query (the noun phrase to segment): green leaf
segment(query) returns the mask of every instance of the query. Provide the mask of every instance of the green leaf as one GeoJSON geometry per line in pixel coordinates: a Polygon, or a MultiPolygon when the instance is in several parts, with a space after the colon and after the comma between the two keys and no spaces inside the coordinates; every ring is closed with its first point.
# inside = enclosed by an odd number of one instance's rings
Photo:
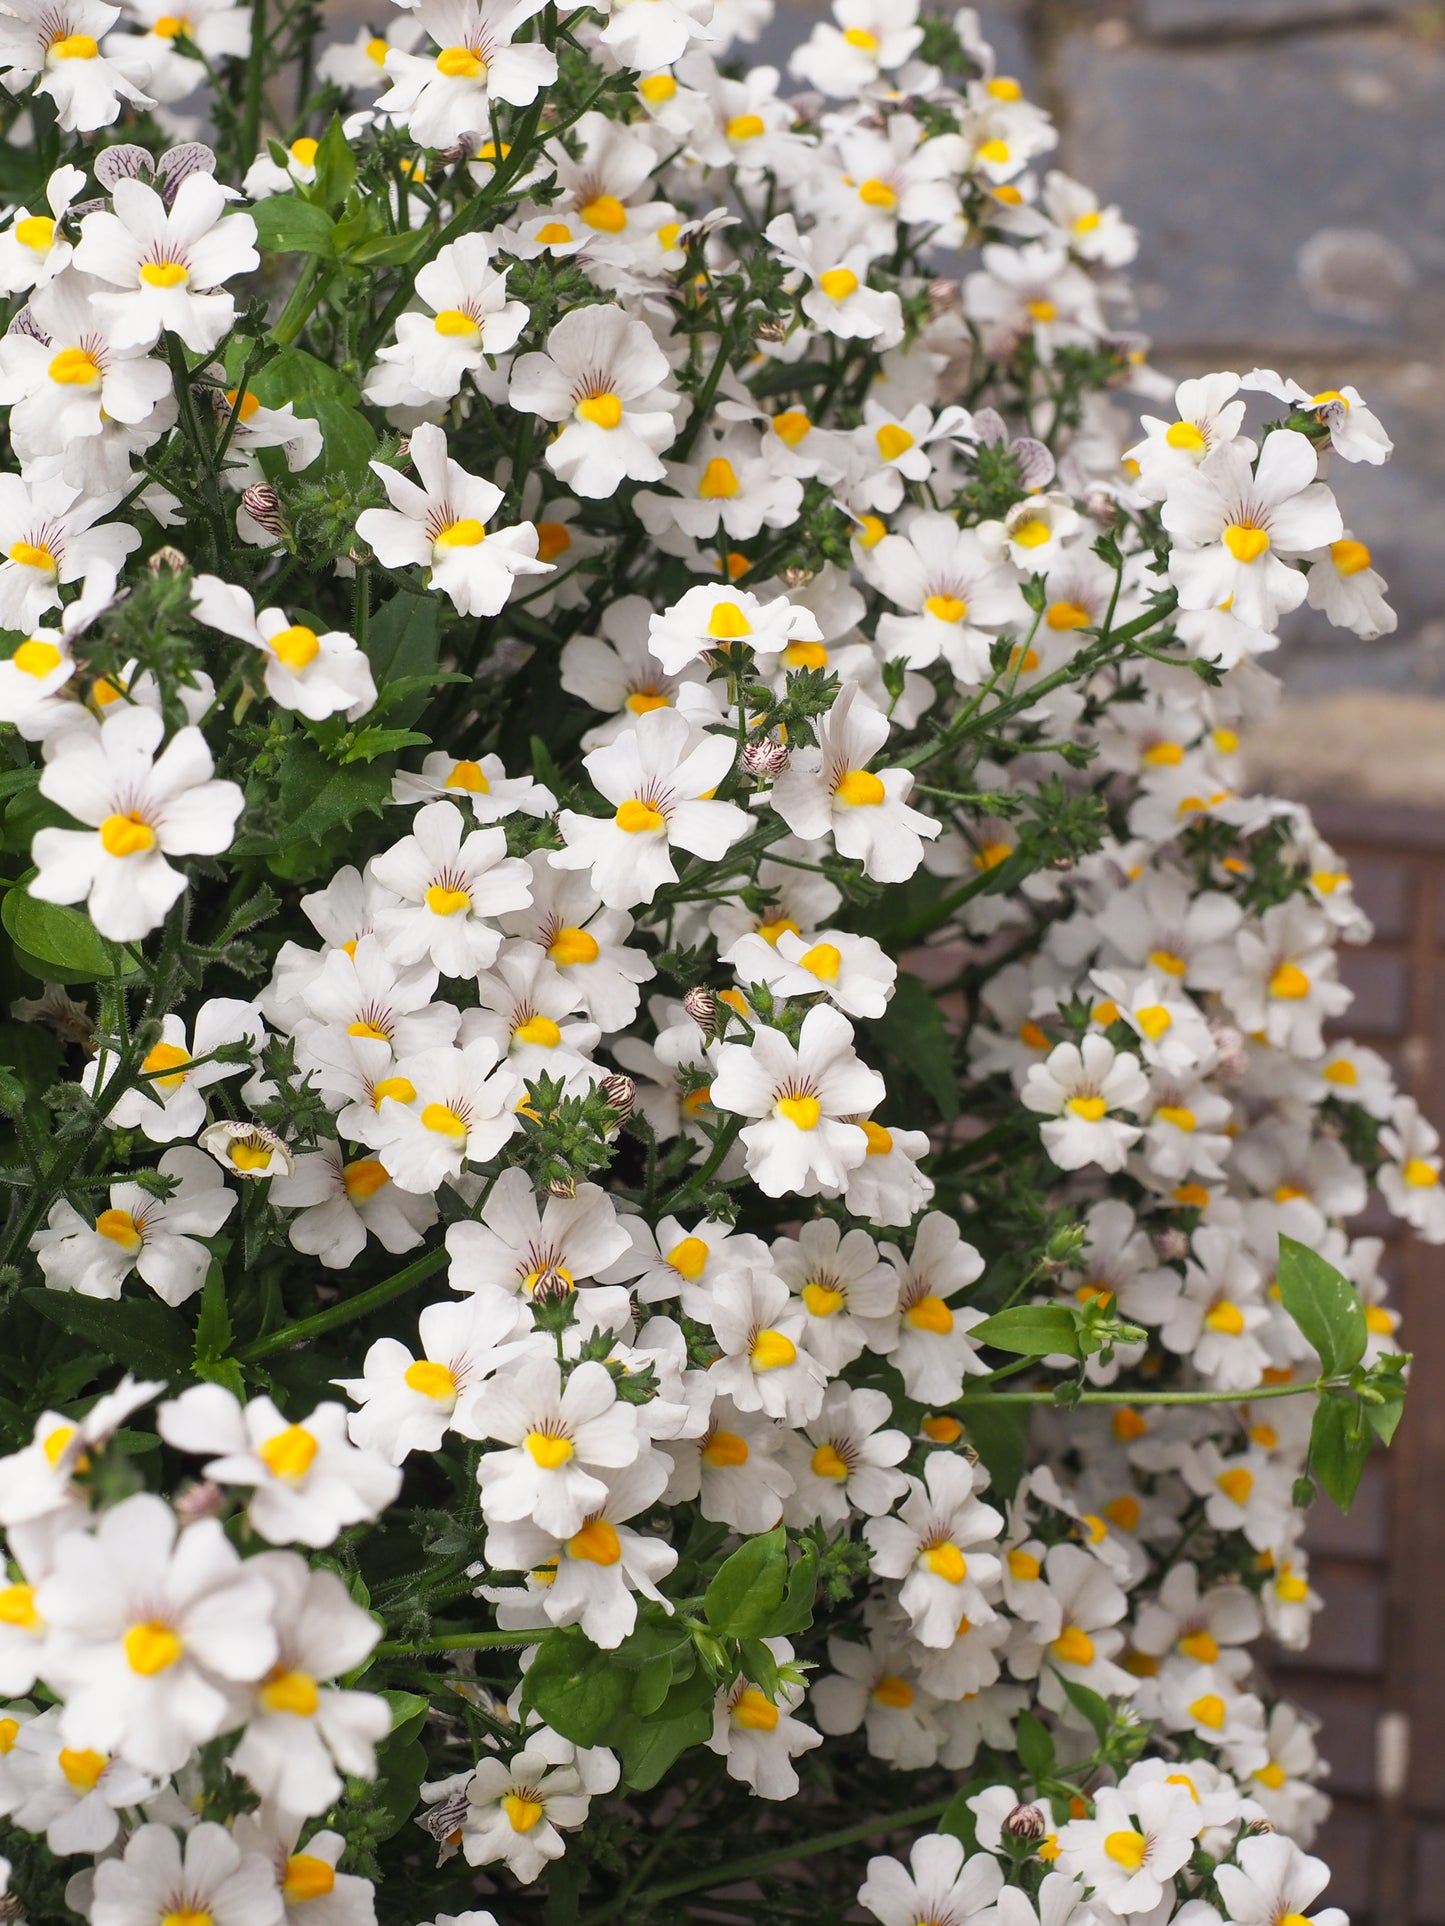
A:
{"type": "Polygon", "coordinates": [[[135,1298],[104,1300],[37,1288],[23,1291],[23,1298],[38,1314],[102,1351],[105,1355],[139,1376],[173,1380],[190,1375],[189,1335],[183,1320],[170,1308],[154,1300],[135,1298]]]}
{"type": "Polygon", "coordinates": [[[969,1781],[954,1794],[937,1823],[937,1831],[961,1839],[967,1853],[972,1853],[977,1847],[977,1818],[966,1802],[988,1788],[991,1782],[988,1778],[980,1777],[969,1781]]]}
{"type": "Polygon", "coordinates": [[[1350,1373],[1363,1357],[1369,1337],[1364,1311],[1354,1287],[1332,1264],[1300,1242],[1281,1234],[1279,1241],[1278,1289],[1282,1303],[1319,1356],[1325,1377],[1339,1377],[1350,1373]]]}
{"type": "Polygon", "coordinates": [[[524,1700],[538,1711],[547,1724],[577,1745],[592,1746],[605,1742],[626,1711],[634,1683],[634,1675],[614,1662],[614,1655],[600,1651],[575,1628],[552,1630],[541,1643],[536,1658],[525,1677],[524,1700]]]}
{"type": "Polygon", "coordinates": [[[125,951],[103,939],[83,910],[43,902],[29,894],[27,889],[18,885],[7,889],[0,904],[0,921],[19,948],[44,967],[47,975],[58,982],[73,982],[112,978],[113,965],[119,965],[123,975],[134,974],[135,967],[125,951]]]}
{"type": "Polygon", "coordinates": [[[333,221],[323,208],[291,194],[277,194],[256,203],[250,211],[257,228],[258,246],[264,251],[311,255],[330,259],[335,253],[333,221]]]}
{"type": "Polygon", "coordinates": [[[1403,1413],[1404,1403],[1403,1395],[1388,1397],[1383,1403],[1364,1403],[1363,1408],[1369,1424],[1382,1443],[1388,1446],[1392,1440],[1403,1413]]]}
{"type": "Polygon", "coordinates": [[[1055,1761],[1055,1750],[1052,1738],[1047,1729],[1033,1713],[1026,1710],[1020,1713],[1016,1730],[1016,1748],[1021,1762],[1035,1784],[1052,1774],[1055,1761]]]}
{"type": "Polygon", "coordinates": [[[958,1081],[953,1062],[952,1043],[940,1008],[920,977],[901,971],[883,1017],[872,1028],[881,1050],[898,1061],[934,1101],[945,1121],[952,1122],[959,1114],[958,1081]]]}
{"type": "Polygon", "coordinates": [[[404,264],[414,256],[428,239],[425,227],[398,233],[373,236],[356,243],[345,250],[345,259],[350,263],[358,265],[387,266],[404,264]]]}
{"type": "Polygon", "coordinates": [[[704,1593],[704,1612],[710,1628],[720,1636],[742,1639],[761,1637],[784,1603],[788,1582],[787,1538],[782,1526],[748,1540],[723,1563],[704,1593]]]}
{"type": "Polygon", "coordinates": [[[811,1541],[804,1543],[800,1555],[789,1571],[784,1599],[780,1609],[768,1623],[764,1636],[771,1637],[787,1636],[803,1632],[812,1625],[818,1573],[818,1554],[816,1546],[811,1541]]]}
{"type": "Polygon", "coordinates": [[[391,792],[390,772],[381,762],[340,766],[322,755],[306,738],[298,736],[288,742],[275,812],[277,824],[268,834],[245,834],[233,847],[232,858],[262,855],[318,844],[329,832],[368,813],[379,815],[391,792]]]}
{"type": "Polygon", "coordinates": [[[418,1736],[429,1712],[430,1702],[424,1695],[404,1691],[387,1689],[380,1693],[390,1707],[392,1717],[391,1742],[404,1746],[418,1736]]]}
{"type": "Polygon", "coordinates": [[[318,470],[328,476],[343,476],[354,486],[360,486],[369,478],[368,464],[377,452],[376,435],[366,417],[348,401],[332,396],[313,396],[298,404],[297,413],[315,419],[321,427],[323,440],[322,450],[304,473],[318,470]]]}
{"type": "Polygon", "coordinates": [[[1065,1355],[1076,1358],[1080,1355],[1076,1323],[1073,1313],[1064,1305],[1033,1305],[1008,1308],[971,1327],[968,1338],[1008,1352],[1029,1356],[1065,1355]]]}
{"type": "Polygon", "coordinates": [[[405,727],[416,721],[424,709],[429,679],[435,681],[440,643],[440,610],[438,598],[399,592],[373,614],[368,625],[365,647],[380,697],[377,714],[384,709],[392,725],[405,727]],[[404,699],[388,699],[391,688],[397,684],[411,685],[404,699]]]}
{"type": "Polygon", "coordinates": [[[1026,1467],[1033,1409],[1030,1405],[969,1403],[965,1397],[964,1415],[968,1437],[989,1473],[991,1492],[1006,1500],[1012,1500],[1026,1467]]]}
{"type": "Polygon", "coordinates": [[[633,1719],[613,1742],[619,1746],[624,1781],[632,1789],[645,1791],[655,1786],[684,1750],[706,1742],[712,1731],[713,1720],[710,1707],[687,1710],[668,1716],[666,1704],[661,1714],[645,1721],[633,1719]]]}
{"type": "Polygon", "coordinates": [[[341,759],[344,765],[360,762],[370,762],[382,755],[397,753],[407,747],[430,744],[431,738],[418,732],[403,728],[389,729],[375,726],[362,729],[344,752],[341,759]]]}
{"type": "MultiPolygon", "coordinates": [[[[280,407],[290,402],[299,406],[306,399],[327,396],[353,402],[359,397],[354,383],[340,370],[299,348],[288,347],[271,356],[252,377],[248,386],[267,407],[280,407]]],[[[237,379],[244,364],[243,343],[237,342],[235,363],[229,369],[232,380],[237,379]]]]}
{"type": "Polygon", "coordinates": [[[1084,1716],[1100,1741],[1105,1739],[1111,1724],[1111,1715],[1108,1703],[1094,1690],[1060,1675],[1059,1680],[1071,1704],[1084,1716]]]}
{"type": "Polygon", "coordinates": [[[329,208],[339,207],[346,199],[356,179],[356,166],[353,151],[345,136],[339,114],[334,115],[318,145],[315,157],[315,180],[312,192],[320,203],[329,208]]]}
{"type": "Polygon", "coordinates": [[[415,1739],[401,1743],[387,1742],[378,1753],[378,1778],[373,1782],[350,1780],[347,1788],[349,1805],[365,1813],[365,1826],[371,1842],[380,1842],[399,1832],[414,1816],[421,1786],[430,1769],[429,1755],[424,1745],[415,1739]]]}
{"type": "Polygon", "coordinates": [[[1325,1395],[1318,1402],[1311,1430],[1309,1465],[1314,1476],[1342,1512],[1350,1510],[1371,1445],[1372,1432],[1356,1399],[1325,1395]]]}
{"type": "Polygon", "coordinates": [[[193,1374],[199,1379],[220,1384],[244,1401],[245,1383],[239,1363],[227,1355],[232,1339],[232,1329],[223,1275],[219,1263],[213,1259],[202,1294],[200,1309],[195,1330],[193,1374]]]}

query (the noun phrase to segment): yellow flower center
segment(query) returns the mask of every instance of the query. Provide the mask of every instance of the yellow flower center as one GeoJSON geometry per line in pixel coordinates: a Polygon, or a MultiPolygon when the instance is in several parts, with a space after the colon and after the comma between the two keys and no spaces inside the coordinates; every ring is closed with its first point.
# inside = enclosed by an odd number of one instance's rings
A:
{"type": "Polygon", "coordinates": [[[819,278],[819,285],[824,294],[832,301],[841,303],[857,292],[860,285],[858,277],[852,270],[840,267],[824,272],[819,278]]]}
{"type": "Polygon", "coordinates": [[[893,461],[915,445],[915,438],[905,429],[898,424],[886,423],[876,431],[875,439],[881,458],[886,461],[893,461]]]}
{"type": "Polygon", "coordinates": [[[967,1563],[960,1549],[951,1542],[946,1541],[926,1547],[922,1554],[922,1561],[932,1574],[953,1585],[961,1584],[967,1576],[967,1563]]]}
{"type": "Polygon", "coordinates": [[[632,834],[664,832],[666,827],[666,819],[660,811],[638,798],[624,800],[615,813],[615,823],[626,833],[632,834]]]}
{"type": "Polygon", "coordinates": [[[487,69],[486,63],[475,50],[466,46],[453,46],[442,50],[436,58],[436,68],[444,77],[474,80],[484,75],[487,69]]]}
{"type": "Polygon", "coordinates": [[[717,1430],[703,1447],[701,1455],[712,1468],[735,1468],[748,1462],[749,1449],[744,1439],[736,1434],[723,1430],[717,1430]]]}
{"type": "Polygon", "coordinates": [[[1265,1766],[1254,1771],[1251,1776],[1271,1790],[1278,1790],[1286,1783],[1287,1775],[1281,1766],[1271,1761],[1265,1766]]]}
{"type": "Polygon", "coordinates": [[[670,73],[659,73],[643,79],[639,84],[639,91],[649,104],[660,105],[676,95],[677,83],[670,73]]]}
{"type": "Polygon", "coordinates": [[[886,800],[885,786],[877,775],[867,770],[857,769],[845,772],[833,791],[836,800],[850,807],[878,806],[886,800]]]}
{"type": "Polygon", "coordinates": [[[867,1155],[888,1155],[894,1147],[892,1134],[886,1127],[869,1120],[864,1120],[859,1127],[863,1129],[867,1143],[867,1155]]]}
{"type": "Polygon", "coordinates": [[[1165,433],[1165,441],[1172,448],[1193,454],[1203,453],[1208,445],[1205,435],[1194,423],[1181,420],[1171,425],[1165,433]]]}
{"type": "Polygon", "coordinates": [[[818,1098],[809,1095],[779,1097],[774,1106],[775,1114],[788,1121],[800,1130],[809,1131],[816,1128],[821,1116],[821,1106],[818,1098]]]}
{"type": "Polygon", "coordinates": [[[763,1693],[753,1686],[747,1686],[732,1709],[732,1718],[745,1730],[771,1732],[778,1726],[780,1715],[779,1710],[763,1693]]]}
{"type": "Polygon", "coordinates": [[[714,457],[707,462],[698,486],[698,498],[705,500],[737,498],[741,491],[741,485],[730,461],[722,457],[714,457]]]}
{"type": "Polygon", "coordinates": [[[813,1453],[809,1465],[815,1475],[841,1482],[846,1480],[849,1474],[849,1467],[841,1455],[832,1444],[824,1444],[813,1453]]]}
{"type": "Polygon", "coordinates": [[[103,849],[113,857],[122,858],[152,850],[157,840],[154,831],[136,812],[125,814],[113,814],[107,817],[100,826],[99,833],[103,849]]]}
{"type": "Polygon", "coordinates": [[[1252,1492],[1254,1480],[1252,1473],[1244,1467],[1234,1467],[1217,1476],[1216,1485],[1234,1504],[1242,1506],[1247,1502],[1252,1492]]]}
{"type": "Polygon", "coordinates": [[[911,1706],[914,1696],[912,1689],[904,1680],[894,1675],[884,1675],[875,1684],[871,1696],[875,1702],[891,1709],[906,1709],[911,1706]]]}
{"type": "Polygon", "coordinates": [[[733,117],[727,122],[725,131],[728,139],[735,142],[742,142],[757,138],[765,133],[766,129],[764,120],[756,113],[747,113],[733,117]]]}
{"type": "Polygon", "coordinates": [[[1154,1117],[1186,1133],[1191,1133],[1195,1130],[1197,1121],[1194,1113],[1185,1106],[1169,1105],[1160,1105],[1154,1113],[1154,1117]]]}
{"type": "Polygon", "coordinates": [[[268,1678],[258,1694],[267,1711],[307,1718],[314,1716],[319,1706],[319,1692],[315,1679],[305,1672],[278,1667],[268,1678]]]}
{"type": "Polygon", "coordinates": [[[547,950],[548,957],[556,966],[563,967],[590,964],[596,960],[600,952],[600,947],[596,939],[585,930],[567,925],[557,932],[547,950]]]}
{"type": "Polygon", "coordinates": [[[379,1110],[381,1103],[388,1098],[401,1103],[409,1103],[414,1101],[417,1095],[415,1088],[407,1078],[394,1077],[381,1080],[374,1085],[372,1091],[374,1107],[379,1110]]]}
{"type": "Polygon", "coordinates": [[[750,1352],[750,1361],[755,1372],[764,1372],[787,1367],[795,1362],[797,1355],[796,1347],[786,1335],[773,1329],[765,1328],[757,1333],[750,1352]]]}
{"type": "Polygon", "coordinates": [[[866,29],[858,27],[850,27],[844,31],[843,37],[846,43],[858,50],[876,54],[881,44],[878,36],[866,29]]]}
{"type": "Polygon", "coordinates": [[[621,401],[615,393],[604,392],[586,396],[577,403],[577,414],[584,420],[605,430],[615,430],[622,422],[623,410],[621,401]]]}
{"type": "Polygon", "coordinates": [[[1178,1642],[1178,1649],[1187,1656],[1203,1664],[1211,1664],[1217,1661],[1220,1649],[1217,1641],[1208,1631],[1198,1630],[1181,1636],[1178,1642]]]}
{"type": "Polygon", "coordinates": [[[800,410],[788,410],[775,417],[772,424],[774,432],[790,447],[795,447],[811,432],[813,424],[808,415],[800,410]]]}
{"type": "MultiPolygon", "coordinates": [[[[536,236],[537,241],[544,246],[557,246],[570,244],[574,238],[570,229],[565,223],[555,222],[548,222],[539,229],[536,236]]],[[[616,426],[616,421],[599,424],[606,426],[616,426]]],[[[581,411],[585,412],[586,403],[581,406],[581,411]]],[[[620,420],[620,404],[617,416],[620,420]]]]}
{"type": "Polygon", "coordinates": [[[455,1375],[448,1367],[435,1361],[423,1359],[412,1363],[404,1373],[404,1383],[412,1390],[438,1403],[454,1401],[458,1389],[455,1375]]]}
{"type": "Polygon", "coordinates": [[[1107,1102],[1102,1096],[1093,1095],[1069,1098],[1067,1104],[1068,1109],[1086,1121],[1096,1122],[1104,1118],[1107,1112],[1107,1102]]]}
{"type": "Polygon", "coordinates": [[[535,1430],[528,1433],[525,1439],[525,1447],[536,1465],[543,1470],[555,1470],[566,1464],[574,1456],[574,1446],[569,1438],[552,1432],[535,1430]]]}
{"type": "Polygon", "coordinates": [[[1044,546],[1051,538],[1051,529],[1045,521],[1037,517],[1031,517],[1024,520],[1012,531],[1010,539],[1019,546],[1029,549],[1044,546]]]}
{"type": "Polygon", "coordinates": [[[181,1638],[169,1627],[156,1619],[132,1626],[125,1634],[122,1643],[125,1656],[131,1670],[142,1676],[151,1677],[172,1666],[181,1658],[184,1649],[181,1638]]]}
{"type": "Polygon", "coordinates": [[[808,1312],[815,1317],[825,1318],[833,1316],[845,1307],[847,1301],[845,1293],[836,1287],[812,1280],[804,1286],[801,1294],[808,1312]]]}
{"type": "Polygon", "coordinates": [[[464,1142],[468,1134],[469,1127],[465,1119],[449,1106],[439,1103],[431,1103],[425,1106],[421,1114],[421,1120],[424,1128],[457,1142],[464,1142]]]}
{"type": "Polygon", "coordinates": [[[319,1440],[302,1425],[292,1424],[258,1445],[256,1454],[274,1477],[297,1482],[307,1474],[319,1450],[319,1440]]]}
{"type": "Polygon", "coordinates": [[[689,1281],[694,1281],[701,1276],[710,1255],[709,1248],[703,1240],[694,1236],[689,1236],[678,1243],[667,1255],[666,1261],[677,1272],[689,1281]]]}
{"type": "Polygon", "coordinates": [[[93,387],[98,386],[102,377],[102,371],[94,356],[83,349],[73,347],[64,349],[54,357],[49,366],[49,378],[59,385],[93,387]]]}
{"type": "Polygon", "coordinates": [[[545,1807],[541,1801],[512,1791],[500,1801],[514,1831],[520,1833],[529,1832],[544,1817],[545,1807]]]}
{"type": "Polygon", "coordinates": [[[142,1247],[143,1237],[134,1217],[123,1209],[111,1208],[100,1213],[95,1222],[94,1228],[99,1235],[114,1243],[128,1254],[132,1255],[142,1247]]]}
{"type": "Polygon", "coordinates": [[[0,1755],[7,1755],[13,1748],[20,1730],[19,1722],[11,1716],[0,1718],[0,1755]]]}
{"type": "Polygon", "coordinates": [[[53,42],[48,50],[50,57],[59,60],[82,59],[86,60],[95,59],[99,52],[98,43],[92,36],[82,33],[68,35],[53,42]]]}
{"type": "Polygon", "coordinates": [[[1251,563],[1267,552],[1270,546],[1268,532],[1249,523],[1231,523],[1223,529],[1222,540],[1233,557],[1241,563],[1251,563]]]}
{"type": "Polygon", "coordinates": [[[936,1335],[948,1335],[954,1329],[954,1317],[949,1307],[941,1298],[930,1294],[920,1298],[905,1312],[906,1321],[912,1328],[936,1335]]]}
{"type": "Polygon", "coordinates": [[[18,242],[33,252],[46,253],[53,244],[55,223],[52,218],[45,216],[26,216],[16,223],[13,232],[18,242]]]}
{"type": "Polygon", "coordinates": [[[279,661],[293,673],[301,673],[317,655],[320,645],[318,635],[306,625],[294,625],[278,633],[270,639],[268,646],[279,661]]]}
{"type": "Polygon", "coordinates": [[[434,320],[434,330],[443,337],[467,338],[475,339],[480,333],[479,325],[472,315],[460,309],[446,309],[437,313],[434,320]]]}
{"type": "Polygon", "coordinates": [[[31,638],[20,644],[11,659],[14,666],[17,670],[39,680],[47,678],[64,660],[61,650],[52,644],[37,638],[31,638]]]}
{"type": "Polygon", "coordinates": [[[1292,961],[1284,961],[1278,965],[1270,977],[1268,987],[1270,996],[1284,1000],[1301,1000],[1309,995],[1311,986],[1309,977],[1292,961]]]}
{"type": "Polygon", "coordinates": [[[1031,1554],[1015,1549],[1008,1553],[1007,1560],[1010,1576],[1017,1581],[1024,1582],[1036,1581],[1040,1577],[1041,1571],[1040,1561],[1031,1554]]]}
{"type": "Polygon", "coordinates": [[[622,202],[613,196],[604,194],[594,199],[580,210],[581,219],[595,230],[611,233],[621,232],[627,225],[627,212],[622,202]]]}
{"type": "Polygon", "coordinates": [[[1433,1165],[1419,1158],[1411,1158],[1403,1166],[1402,1174],[1406,1183],[1414,1188],[1429,1188],[1439,1184],[1440,1173],[1433,1165]]]}
{"type": "Polygon", "coordinates": [[[0,1624],[31,1631],[38,1629],[43,1624],[34,1604],[35,1586],[27,1583],[19,1583],[0,1588],[0,1624]]]}
{"type": "Polygon", "coordinates": [[[1245,1331],[1245,1319],[1243,1313],[1237,1305],[1227,1300],[1222,1300],[1207,1313],[1204,1322],[1212,1330],[1223,1335],[1238,1336],[1245,1331]]]}
{"type": "Polygon", "coordinates": [[[438,916],[447,917],[469,908],[471,901],[469,893],[464,889],[450,887],[432,883],[425,892],[425,901],[428,908],[438,916]]]}
{"type": "Polygon", "coordinates": [[[893,187],[883,180],[876,178],[870,178],[862,183],[858,190],[860,199],[867,205],[891,212],[898,204],[899,197],[893,187]]]}
{"type": "Polygon", "coordinates": [[[1067,1625],[1053,1642],[1051,1648],[1056,1658],[1062,1663],[1084,1667],[1091,1664],[1095,1657],[1095,1646],[1091,1638],[1081,1627],[1067,1625]]]}
{"type": "Polygon", "coordinates": [[[564,523],[545,521],[536,524],[538,540],[538,559],[544,562],[553,562],[568,551],[572,544],[572,536],[564,523]]]}
{"type": "Polygon", "coordinates": [[[1131,1829],[1113,1832],[1107,1835],[1104,1842],[1104,1849],[1107,1856],[1130,1873],[1137,1872],[1143,1864],[1148,1849],[1146,1836],[1131,1829]]]}
{"type": "Polygon", "coordinates": [[[55,558],[48,546],[31,544],[22,540],[13,544],[8,551],[9,559],[19,565],[30,567],[52,574],[56,572],[55,558]]]}
{"type": "Polygon", "coordinates": [[[146,285],[157,288],[168,289],[186,285],[189,281],[189,271],[183,263],[175,261],[147,262],[139,268],[139,278],[146,285]]]}
{"type": "Polygon", "coordinates": [[[1216,1694],[1205,1694],[1191,1703],[1188,1709],[1195,1720],[1212,1730],[1221,1730],[1226,1720],[1226,1708],[1222,1699],[1216,1694]]]}
{"type": "Polygon", "coordinates": [[[490,782],[476,761],[463,759],[457,761],[447,778],[444,787],[451,789],[460,789],[469,793],[490,794],[490,782]]]}
{"type": "Polygon", "coordinates": [[[335,1887],[336,1877],[334,1868],[326,1861],[305,1852],[289,1855],[285,1863],[282,1887],[283,1896],[288,1901],[302,1903],[329,1895],[335,1887]]]}
{"type": "Polygon", "coordinates": [[[1368,568],[1372,560],[1369,548],[1364,543],[1351,539],[1342,539],[1331,544],[1331,558],[1336,569],[1342,576],[1349,576],[1368,568]]]}
{"type": "Polygon", "coordinates": [[[473,517],[464,517],[445,526],[436,537],[434,547],[441,549],[451,549],[461,547],[475,547],[485,539],[485,528],[481,521],[473,517]]]}
{"type": "Polygon", "coordinates": [[[185,1906],[178,1910],[169,1912],[161,1919],[160,1926],[216,1926],[212,1914],[206,1911],[185,1906]]]}
{"type": "Polygon", "coordinates": [[[109,1762],[106,1756],[92,1750],[63,1748],[58,1755],[57,1762],[68,1784],[78,1793],[85,1794],[93,1791],[109,1762]]]}
{"type": "Polygon", "coordinates": [[[554,1048],[561,1042],[561,1031],[556,1022],[543,1015],[535,1014],[513,1030],[513,1043],[531,1044],[546,1048],[554,1048]]]}
{"type": "Polygon", "coordinates": [[[622,1555],[619,1538],[615,1526],[603,1519],[591,1519],[568,1540],[567,1549],[571,1558],[609,1568],[619,1563],[622,1555]]]}

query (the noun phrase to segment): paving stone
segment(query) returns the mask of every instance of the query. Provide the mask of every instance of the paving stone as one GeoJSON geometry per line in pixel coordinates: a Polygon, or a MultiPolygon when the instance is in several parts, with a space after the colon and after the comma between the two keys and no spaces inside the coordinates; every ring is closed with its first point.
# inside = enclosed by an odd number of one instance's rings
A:
{"type": "Polygon", "coordinates": [[[1058,103],[1065,126],[1064,162],[1140,226],[1143,245],[1135,271],[1144,325],[1162,345],[1214,346],[1243,354],[1269,342],[1279,348],[1429,354],[1445,324],[1445,49],[1382,28],[1296,36],[1209,48],[1131,44],[1094,32],[1072,32],[1058,49],[1058,103]]]}
{"type": "Polygon", "coordinates": [[[1416,12],[1419,0],[1321,0],[1140,0],[1139,23],[1145,32],[1162,36],[1183,36],[1228,31],[1272,31],[1341,20],[1356,21],[1391,13],[1416,12]]]}

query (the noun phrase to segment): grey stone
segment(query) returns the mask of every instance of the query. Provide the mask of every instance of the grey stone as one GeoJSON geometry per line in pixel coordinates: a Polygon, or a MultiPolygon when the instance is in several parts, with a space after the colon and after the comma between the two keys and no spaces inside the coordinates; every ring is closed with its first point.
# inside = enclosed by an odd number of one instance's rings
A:
{"type": "Polygon", "coordinates": [[[1343,20],[1365,20],[1392,13],[1404,13],[1415,10],[1419,0],[1140,0],[1139,21],[1145,32],[1162,36],[1192,36],[1227,31],[1269,31],[1343,20]]]}
{"type": "Polygon", "coordinates": [[[1445,50],[1383,29],[1362,29],[1211,48],[1104,44],[1092,32],[1068,35],[1060,48],[1058,105],[1065,124],[1064,163],[1138,224],[1143,242],[1135,273],[1143,325],[1160,345],[1234,354],[1338,349],[1430,353],[1445,330],[1445,50]]]}

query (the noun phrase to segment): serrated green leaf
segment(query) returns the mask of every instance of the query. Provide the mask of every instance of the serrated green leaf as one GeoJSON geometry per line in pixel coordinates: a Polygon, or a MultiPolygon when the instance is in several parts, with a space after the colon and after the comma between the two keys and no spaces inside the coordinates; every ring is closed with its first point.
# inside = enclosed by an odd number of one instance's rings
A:
{"type": "Polygon", "coordinates": [[[1368,1344],[1368,1331],[1364,1311],[1354,1287],[1335,1266],[1297,1240],[1280,1235],[1277,1282],[1281,1301],[1319,1357],[1325,1377],[1345,1377],[1360,1361],[1368,1344]]]}
{"type": "Polygon", "coordinates": [[[189,1333],[184,1319],[174,1310],[153,1299],[129,1298],[118,1300],[96,1299],[34,1287],[23,1292],[24,1301],[49,1321],[85,1340],[138,1376],[171,1380],[188,1377],[191,1363],[189,1333]]]}

